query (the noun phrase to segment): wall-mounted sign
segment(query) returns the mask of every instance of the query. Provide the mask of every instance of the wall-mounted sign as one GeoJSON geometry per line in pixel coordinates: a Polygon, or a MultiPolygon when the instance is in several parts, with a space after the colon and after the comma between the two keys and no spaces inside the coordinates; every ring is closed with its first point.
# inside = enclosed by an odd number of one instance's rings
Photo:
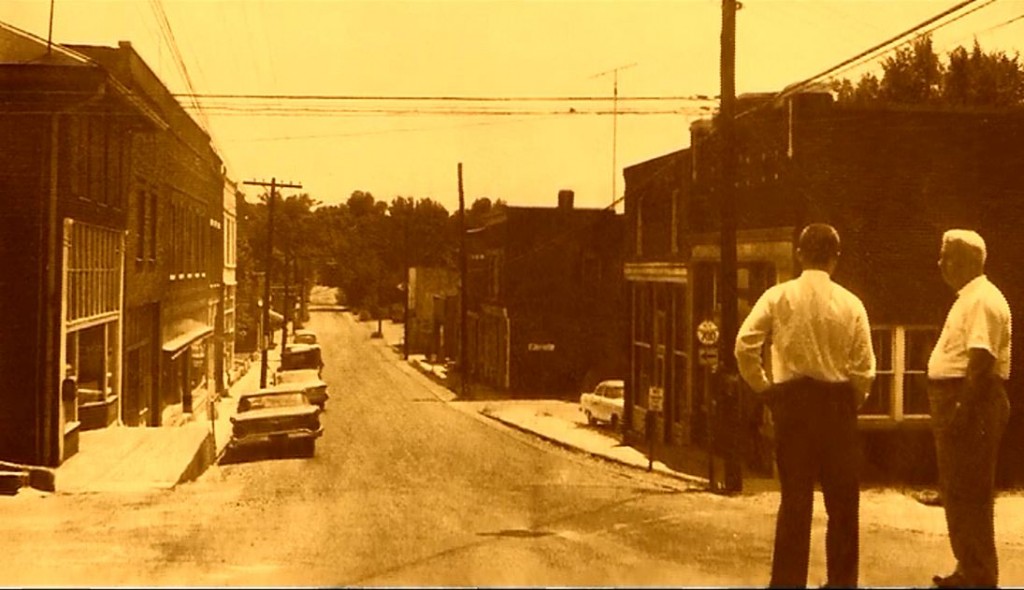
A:
{"type": "Polygon", "coordinates": [[[697,332],[698,341],[703,345],[710,346],[717,344],[719,337],[719,328],[712,320],[705,320],[698,325],[697,332]]]}
{"type": "Polygon", "coordinates": [[[718,348],[713,346],[701,346],[698,352],[699,364],[702,366],[716,366],[718,362],[718,348]]]}
{"type": "Polygon", "coordinates": [[[528,351],[543,351],[547,352],[554,351],[555,347],[554,343],[528,343],[528,351]]]}
{"type": "Polygon", "coordinates": [[[649,387],[649,411],[662,412],[664,403],[664,389],[660,387],[649,387]]]}

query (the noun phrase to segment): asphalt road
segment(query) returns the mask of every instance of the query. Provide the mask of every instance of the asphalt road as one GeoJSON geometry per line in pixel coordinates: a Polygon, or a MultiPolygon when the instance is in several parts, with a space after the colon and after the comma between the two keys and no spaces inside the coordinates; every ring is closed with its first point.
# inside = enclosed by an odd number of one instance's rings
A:
{"type": "MultiPolygon", "coordinates": [[[[764,585],[768,575],[776,499],[731,498],[673,489],[670,481],[563,450],[437,400],[425,378],[402,368],[394,352],[369,338],[370,328],[339,312],[317,312],[308,326],[320,334],[332,398],[323,417],[325,433],[313,458],[259,452],[213,468],[199,480],[167,492],[0,498],[0,583],[7,586],[182,585],[529,586],[764,585]]],[[[931,574],[950,564],[944,537],[879,527],[863,533],[862,583],[877,585],[927,584],[931,574]]],[[[817,514],[810,584],[824,582],[823,519],[817,514]]]]}

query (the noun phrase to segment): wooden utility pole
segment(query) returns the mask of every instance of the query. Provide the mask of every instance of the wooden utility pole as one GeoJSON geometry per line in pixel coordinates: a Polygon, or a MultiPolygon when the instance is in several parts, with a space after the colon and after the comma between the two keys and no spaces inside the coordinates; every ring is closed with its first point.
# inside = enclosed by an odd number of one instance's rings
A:
{"type": "Polygon", "coordinates": [[[719,403],[721,420],[720,439],[723,443],[724,465],[724,486],[727,491],[738,492],[742,490],[742,467],[739,455],[740,404],[736,361],[732,352],[738,330],[737,293],[737,245],[736,241],[737,221],[736,189],[737,181],[737,159],[735,117],[735,53],[737,0],[722,0],[721,58],[720,63],[721,88],[718,128],[722,144],[721,156],[720,215],[720,262],[721,346],[726,348],[719,357],[723,360],[720,374],[719,403]]]}
{"type": "Polygon", "coordinates": [[[462,164],[461,161],[458,165],[458,185],[460,218],[459,225],[460,253],[460,353],[459,364],[461,397],[466,398],[466,384],[468,380],[467,347],[468,338],[467,329],[467,298],[468,294],[467,275],[466,228],[466,215],[463,184],[462,164]]]}
{"type": "Polygon", "coordinates": [[[284,261],[283,278],[284,285],[283,294],[282,313],[283,317],[281,333],[282,352],[287,343],[288,329],[288,323],[292,316],[291,309],[293,306],[291,305],[290,286],[292,275],[288,257],[286,252],[284,261]]]}
{"type": "MultiPolygon", "coordinates": [[[[410,334],[409,325],[409,306],[411,294],[409,254],[409,218],[412,214],[411,210],[403,220],[403,249],[404,283],[403,330],[404,328],[403,341],[403,359],[408,361],[409,351],[409,338],[410,334]]],[[[411,207],[416,207],[412,203],[411,207]]]]}
{"type": "Polygon", "coordinates": [[[244,184],[257,186],[270,187],[270,192],[268,198],[268,210],[267,243],[265,257],[264,295],[263,299],[262,320],[264,328],[263,333],[264,341],[260,342],[261,354],[260,388],[265,388],[267,384],[268,358],[269,341],[272,334],[270,327],[270,317],[271,273],[273,254],[274,213],[275,194],[278,187],[285,188],[302,188],[301,184],[289,183],[277,183],[275,177],[270,182],[260,181],[244,181],[244,184]]]}

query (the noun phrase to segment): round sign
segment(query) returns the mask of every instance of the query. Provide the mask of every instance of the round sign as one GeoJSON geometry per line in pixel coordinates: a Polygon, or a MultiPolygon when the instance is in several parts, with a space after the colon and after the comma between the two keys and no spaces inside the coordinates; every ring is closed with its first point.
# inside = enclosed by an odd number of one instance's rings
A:
{"type": "Polygon", "coordinates": [[[697,332],[697,336],[698,340],[702,345],[709,346],[715,345],[718,341],[719,337],[719,330],[717,325],[711,320],[705,320],[698,325],[697,332]]]}

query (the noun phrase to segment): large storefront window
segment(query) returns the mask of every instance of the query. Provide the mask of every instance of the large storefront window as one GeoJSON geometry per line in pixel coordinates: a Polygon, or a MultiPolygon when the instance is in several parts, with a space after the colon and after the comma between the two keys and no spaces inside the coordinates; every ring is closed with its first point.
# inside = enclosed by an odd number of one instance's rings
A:
{"type": "Polygon", "coordinates": [[[65,219],[64,230],[64,271],[63,326],[64,340],[62,378],[73,383],[73,395],[62,395],[62,413],[65,424],[81,421],[83,429],[103,427],[117,420],[120,371],[121,325],[121,281],[124,245],[122,232],[65,219]]]}

